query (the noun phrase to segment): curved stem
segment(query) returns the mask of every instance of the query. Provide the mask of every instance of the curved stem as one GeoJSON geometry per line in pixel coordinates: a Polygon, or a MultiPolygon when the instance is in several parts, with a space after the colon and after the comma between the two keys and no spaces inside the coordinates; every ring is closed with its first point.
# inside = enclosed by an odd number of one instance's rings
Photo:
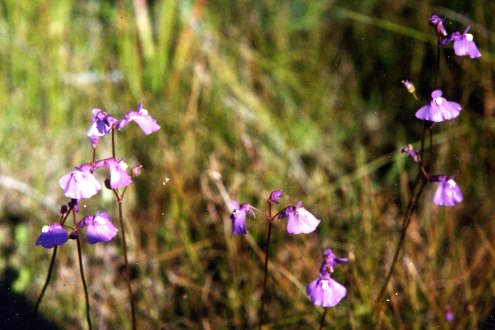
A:
{"type": "Polygon", "coordinates": [[[400,253],[404,244],[407,231],[414,211],[417,205],[417,203],[427,183],[428,182],[424,180],[420,180],[420,184],[419,189],[415,196],[414,194],[417,184],[413,187],[413,194],[409,202],[408,207],[403,219],[403,223],[400,238],[398,243],[388,272],[383,285],[382,286],[378,296],[375,301],[375,308],[374,315],[378,320],[378,324],[381,317],[382,306],[383,302],[383,297],[394,270],[394,268],[399,258],[400,253]]]}
{"type": "Polygon", "coordinates": [[[121,229],[121,233],[124,257],[125,265],[125,275],[127,284],[129,299],[131,307],[132,323],[132,330],[136,330],[136,325],[135,308],[134,301],[131,284],[130,279],[130,275],[128,263],[127,250],[126,242],[125,231],[123,220],[122,199],[118,197],[117,202],[118,202],[119,220],[121,229]]]}
{"type": "Polygon", "coordinates": [[[328,310],[328,308],[324,308],[324,312],[321,319],[320,324],[320,328],[318,329],[322,330],[324,325],[325,318],[328,310]]]}
{"type": "Polygon", "coordinates": [[[86,305],[86,317],[88,325],[88,328],[91,330],[92,328],[91,320],[90,315],[90,309],[89,296],[85,279],[82,260],[82,256],[81,245],[79,235],[76,239],[77,243],[77,247],[79,264],[82,283],[84,288],[85,297],[86,305]]]}
{"type": "Polygon", "coordinates": [[[51,260],[49,269],[45,283],[41,292],[38,298],[37,302],[35,306],[34,311],[35,314],[38,313],[39,307],[41,302],[49,283],[53,269],[57,251],[57,246],[55,246],[53,252],[51,260]]]}

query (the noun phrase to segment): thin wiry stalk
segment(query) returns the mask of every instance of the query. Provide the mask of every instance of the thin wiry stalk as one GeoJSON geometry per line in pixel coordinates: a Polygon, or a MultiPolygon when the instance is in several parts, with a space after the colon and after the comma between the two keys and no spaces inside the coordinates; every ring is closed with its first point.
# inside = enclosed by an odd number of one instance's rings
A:
{"type": "Polygon", "coordinates": [[[40,304],[47,288],[52,274],[55,260],[57,251],[57,246],[55,246],[53,252],[51,260],[49,269],[45,283],[41,292],[39,296],[36,304],[34,309],[34,313],[37,314],[39,309],[40,304]]]}
{"type": "Polygon", "coordinates": [[[259,312],[259,329],[261,330],[262,326],[262,318],[264,309],[264,305],[266,296],[266,288],[268,271],[269,251],[270,240],[271,238],[272,223],[270,220],[268,223],[268,228],[267,241],[265,249],[265,257],[264,270],[264,274],[263,289],[261,299],[261,304],[259,312]]]}
{"type": "Polygon", "coordinates": [[[132,325],[132,329],[135,330],[137,329],[136,322],[135,311],[135,307],[130,278],[129,266],[128,265],[127,248],[126,241],[124,224],[123,220],[122,201],[121,197],[116,201],[118,201],[119,220],[121,229],[121,233],[125,266],[125,275],[127,284],[130,306],[131,304],[132,325]]]}
{"type": "Polygon", "coordinates": [[[328,310],[328,308],[324,308],[324,312],[321,319],[320,324],[320,328],[318,329],[322,330],[324,325],[325,318],[328,310]]]}
{"type": "Polygon", "coordinates": [[[83,267],[81,245],[79,235],[76,239],[77,243],[77,247],[79,263],[81,278],[84,290],[86,306],[86,317],[88,325],[88,328],[91,330],[92,328],[91,320],[90,315],[90,309],[89,296],[85,279],[83,267]]]}

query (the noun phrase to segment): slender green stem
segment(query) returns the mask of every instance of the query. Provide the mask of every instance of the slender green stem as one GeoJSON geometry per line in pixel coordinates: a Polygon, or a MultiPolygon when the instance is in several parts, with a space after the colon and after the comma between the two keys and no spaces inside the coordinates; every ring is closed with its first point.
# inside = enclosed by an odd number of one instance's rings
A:
{"type": "Polygon", "coordinates": [[[272,205],[270,201],[268,202],[269,208],[269,216],[268,229],[267,240],[265,248],[265,253],[264,274],[263,289],[261,299],[261,304],[259,312],[259,330],[263,329],[262,328],[262,319],[264,310],[264,306],[266,297],[266,288],[268,271],[269,253],[269,247],[271,238],[272,222],[273,218],[272,217],[272,205]]]}
{"type": "Polygon", "coordinates": [[[57,246],[55,246],[53,252],[51,260],[49,269],[45,283],[36,303],[34,311],[35,314],[38,313],[39,307],[43,297],[47,288],[52,274],[56,256],[57,250],[57,246]]]}
{"type": "Polygon", "coordinates": [[[123,250],[125,265],[125,275],[127,284],[129,299],[131,307],[132,323],[132,329],[135,330],[137,329],[136,322],[135,311],[135,307],[130,278],[129,266],[128,265],[127,248],[126,241],[124,224],[123,220],[122,199],[118,197],[117,203],[118,202],[119,219],[121,230],[121,234],[122,240],[123,250]]]}
{"type": "Polygon", "coordinates": [[[86,307],[86,317],[88,325],[88,328],[91,330],[92,328],[90,313],[90,309],[89,296],[85,279],[83,267],[81,245],[79,235],[76,239],[77,243],[77,247],[79,264],[82,283],[83,285],[85,297],[86,307]]]}
{"type": "Polygon", "coordinates": [[[325,318],[327,314],[328,308],[324,308],[324,312],[321,319],[320,324],[320,328],[318,329],[322,330],[324,326],[324,324],[325,318]]]}

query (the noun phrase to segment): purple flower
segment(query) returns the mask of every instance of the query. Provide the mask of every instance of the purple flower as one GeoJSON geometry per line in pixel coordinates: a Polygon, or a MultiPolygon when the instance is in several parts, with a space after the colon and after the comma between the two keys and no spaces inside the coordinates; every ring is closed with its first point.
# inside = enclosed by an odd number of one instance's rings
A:
{"type": "Polygon", "coordinates": [[[346,288],[331,278],[329,273],[327,272],[322,274],[316,279],[307,286],[306,291],[307,294],[312,301],[314,305],[318,306],[327,307],[332,307],[336,305],[345,297],[346,293],[346,288]]]}
{"type": "Polygon", "coordinates": [[[81,222],[79,226],[82,227],[87,226],[86,237],[88,243],[93,244],[100,242],[107,242],[113,239],[117,234],[118,230],[112,223],[108,214],[103,212],[103,213],[98,212],[93,216],[88,216],[84,218],[81,222]]]}
{"type": "Polygon", "coordinates": [[[88,164],[83,164],[79,167],[75,167],[75,170],[64,176],[59,180],[59,185],[64,191],[65,196],[74,199],[89,198],[96,194],[101,188],[101,185],[96,178],[92,173],[93,169],[94,169],[92,165],[88,164]]]}
{"type": "Polygon", "coordinates": [[[420,161],[420,154],[416,151],[414,149],[412,145],[410,144],[405,147],[401,149],[402,153],[406,153],[412,158],[415,163],[419,163],[420,161]]]}
{"type": "Polygon", "coordinates": [[[462,35],[458,32],[453,32],[450,38],[454,43],[454,51],[457,56],[468,56],[471,58],[477,58],[482,56],[473,40],[473,35],[468,33],[467,33],[470,29],[469,25],[462,35]]]}
{"type": "Polygon", "coordinates": [[[129,111],[124,117],[117,125],[117,128],[120,130],[127,125],[132,121],[136,122],[140,127],[146,135],[148,135],[160,129],[160,127],[153,118],[149,115],[147,110],[142,108],[142,104],[139,104],[136,110],[138,111],[129,111]]]}
{"type": "Polygon", "coordinates": [[[68,234],[66,230],[58,223],[54,223],[49,226],[43,226],[42,231],[36,242],[36,246],[40,245],[45,248],[52,248],[64,244],[68,239],[68,234]]]}
{"type": "Polygon", "coordinates": [[[435,27],[439,35],[445,37],[447,34],[446,30],[443,24],[444,19],[443,19],[438,16],[434,14],[430,17],[429,22],[430,26],[431,26],[435,27]]]}
{"type": "Polygon", "coordinates": [[[449,322],[452,322],[454,320],[455,316],[455,315],[451,309],[450,305],[447,304],[445,307],[445,320],[449,322]]]}
{"type": "Polygon", "coordinates": [[[231,221],[232,219],[233,233],[234,235],[241,234],[247,234],[246,225],[246,213],[249,212],[251,216],[256,217],[253,211],[247,203],[239,204],[236,200],[231,200],[232,207],[234,208],[230,216],[231,221]]]}
{"type": "Polygon", "coordinates": [[[303,207],[302,207],[302,202],[298,202],[297,206],[289,206],[280,214],[279,218],[283,218],[287,217],[288,219],[287,229],[288,233],[293,234],[300,234],[302,233],[307,234],[313,232],[319,224],[321,222],[317,218],[303,207]]]}
{"type": "Polygon", "coordinates": [[[132,181],[131,177],[127,172],[128,165],[123,160],[117,161],[112,158],[109,164],[110,176],[110,188],[115,189],[129,185],[132,181]]]}
{"type": "Polygon", "coordinates": [[[436,205],[447,206],[453,206],[459,203],[463,200],[463,196],[459,187],[453,179],[453,177],[448,178],[447,176],[440,176],[436,179],[439,181],[439,185],[435,193],[434,198],[434,202],[436,205]]]}
{"type": "Polygon", "coordinates": [[[323,261],[320,268],[320,273],[323,273],[328,272],[333,273],[334,270],[333,267],[340,263],[345,263],[349,262],[347,258],[337,258],[331,249],[325,249],[324,252],[324,256],[323,261]]]}
{"type": "Polygon", "coordinates": [[[272,192],[271,193],[268,201],[272,203],[278,204],[279,203],[278,198],[280,198],[282,195],[282,190],[276,190],[272,192]]]}
{"type": "Polygon", "coordinates": [[[98,142],[98,138],[95,141],[93,137],[100,137],[105,135],[111,132],[113,126],[117,121],[117,120],[100,109],[96,108],[92,109],[93,116],[93,120],[91,125],[87,132],[87,136],[91,138],[93,143],[98,142]]]}
{"type": "Polygon", "coordinates": [[[420,108],[415,114],[418,119],[425,120],[432,122],[440,122],[451,119],[456,118],[459,114],[462,108],[459,104],[454,102],[448,101],[442,97],[442,90],[434,90],[431,95],[432,99],[429,105],[426,105],[420,108]]]}

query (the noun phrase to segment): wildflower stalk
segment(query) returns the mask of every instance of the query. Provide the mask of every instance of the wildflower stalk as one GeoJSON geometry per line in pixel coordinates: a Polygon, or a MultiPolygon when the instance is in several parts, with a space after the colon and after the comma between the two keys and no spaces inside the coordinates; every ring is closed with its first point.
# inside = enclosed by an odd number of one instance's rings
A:
{"type": "Polygon", "coordinates": [[[324,326],[324,323],[325,319],[328,309],[329,308],[324,308],[324,312],[321,319],[320,324],[320,328],[318,329],[322,330],[324,326]]]}
{"type": "Polygon", "coordinates": [[[265,253],[264,274],[263,289],[261,299],[261,304],[259,312],[259,329],[261,330],[262,328],[262,319],[266,294],[266,288],[268,271],[269,251],[270,239],[271,241],[272,222],[273,218],[272,217],[272,206],[270,202],[268,202],[269,208],[269,215],[267,240],[265,248],[265,253]]]}
{"type": "Polygon", "coordinates": [[[125,264],[125,278],[126,278],[129,300],[131,306],[132,324],[132,330],[136,330],[137,326],[136,327],[135,307],[130,278],[130,275],[128,263],[127,249],[125,233],[123,218],[122,203],[122,197],[116,192],[117,196],[117,200],[119,216],[119,222],[120,222],[123,251],[125,264]]]}
{"type": "Polygon", "coordinates": [[[83,267],[82,256],[81,244],[79,236],[78,235],[76,239],[77,243],[77,247],[79,264],[82,283],[83,285],[85,297],[86,307],[86,317],[88,325],[88,329],[92,329],[91,319],[90,314],[90,309],[89,296],[87,286],[85,279],[83,267]]]}
{"type": "Polygon", "coordinates": [[[46,280],[42,290],[39,296],[36,304],[34,309],[34,313],[37,314],[43,297],[47,288],[52,274],[55,261],[57,252],[57,246],[53,247],[53,252],[48,272],[46,280]]]}

